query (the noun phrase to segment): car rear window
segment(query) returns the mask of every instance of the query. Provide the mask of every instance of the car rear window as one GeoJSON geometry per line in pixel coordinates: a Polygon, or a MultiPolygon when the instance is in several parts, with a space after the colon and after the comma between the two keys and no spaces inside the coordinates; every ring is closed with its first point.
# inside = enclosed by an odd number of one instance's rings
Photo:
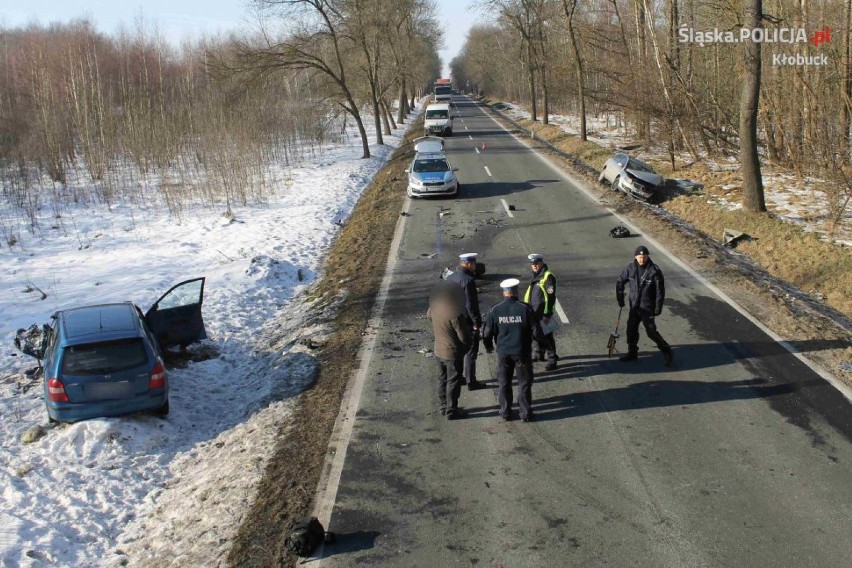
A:
{"type": "Polygon", "coordinates": [[[69,346],[65,347],[63,354],[62,373],[69,375],[86,375],[107,374],[142,366],[148,361],[148,356],[141,338],[130,338],[111,341],[69,346]]]}

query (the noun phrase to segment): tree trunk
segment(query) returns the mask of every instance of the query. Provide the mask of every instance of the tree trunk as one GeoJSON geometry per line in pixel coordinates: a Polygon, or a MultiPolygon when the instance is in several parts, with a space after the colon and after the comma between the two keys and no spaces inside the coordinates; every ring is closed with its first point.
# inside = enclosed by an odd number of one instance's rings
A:
{"type": "Polygon", "coordinates": [[[532,51],[531,40],[527,39],[527,52],[528,80],[529,92],[531,104],[531,117],[532,121],[537,121],[537,104],[535,78],[535,68],[534,57],[532,51]]]}
{"type": "Polygon", "coordinates": [[[580,125],[579,134],[582,141],[587,141],[586,109],[585,104],[585,89],[583,65],[577,41],[574,25],[574,16],[576,8],[577,0],[571,0],[569,5],[568,0],[563,0],[562,4],[567,18],[569,37],[576,63],[576,77],[579,105],[579,113],[580,125]]]}
{"type": "Polygon", "coordinates": [[[408,105],[406,89],[406,82],[404,77],[400,83],[400,87],[398,100],[399,108],[398,107],[397,122],[398,124],[402,124],[407,117],[409,112],[408,105]]]}
{"type": "Polygon", "coordinates": [[[384,131],[386,135],[392,135],[392,129],[396,129],[396,124],[394,121],[392,113],[389,108],[385,99],[381,98],[381,103],[384,131]]]}
{"type": "MultiPolygon", "coordinates": [[[[845,95],[843,102],[842,140],[844,143],[842,147],[845,155],[849,154],[850,146],[852,143],[852,137],[850,137],[850,128],[852,121],[852,109],[849,108],[852,103],[852,0],[847,0],[845,4],[846,13],[845,16],[846,23],[845,70],[845,95]]],[[[846,160],[852,160],[852,156],[846,160]]]]}
{"type": "MultiPolygon", "coordinates": [[[[744,77],[740,105],[740,159],[743,178],[743,205],[746,210],[754,212],[766,212],[766,207],[758,152],[757,135],[757,122],[759,105],[761,74],[761,44],[752,40],[745,43],[744,77]]],[[[744,19],[746,26],[756,29],[762,26],[762,0],[746,0],[744,19]]]]}
{"type": "Polygon", "coordinates": [[[384,145],[381,120],[382,118],[382,111],[380,107],[380,104],[375,92],[375,87],[371,87],[372,95],[371,93],[375,133],[376,131],[376,143],[380,145],[384,145]]]}

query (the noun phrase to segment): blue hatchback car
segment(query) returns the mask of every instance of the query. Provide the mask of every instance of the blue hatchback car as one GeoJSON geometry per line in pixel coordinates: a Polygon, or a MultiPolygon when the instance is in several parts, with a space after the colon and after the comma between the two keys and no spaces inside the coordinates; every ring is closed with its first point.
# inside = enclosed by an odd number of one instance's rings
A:
{"type": "Polygon", "coordinates": [[[179,284],[168,291],[145,314],[131,302],[96,305],[58,311],[52,317],[52,324],[45,327],[42,345],[29,354],[44,359],[44,398],[50,422],[73,422],[90,418],[120,415],[147,410],[162,417],[169,413],[168,382],[161,349],[175,345],[185,346],[206,336],[201,315],[204,278],[197,278],[179,284]]]}

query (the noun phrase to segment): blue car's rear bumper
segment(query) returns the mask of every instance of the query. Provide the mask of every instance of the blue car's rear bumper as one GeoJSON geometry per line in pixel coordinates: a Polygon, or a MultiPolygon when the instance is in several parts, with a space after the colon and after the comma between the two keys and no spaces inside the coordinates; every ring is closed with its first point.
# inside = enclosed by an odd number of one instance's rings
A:
{"type": "Polygon", "coordinates": [[[168,399],[168,393],[165,388],[158,392],[148,393],[128,399],[108,400],[76,404],[72,403],[61,403],[50,401],[46,402],[47,411],[51,419],[60,422],[74,422],[93,418],[118,416],[131,413],[154,410],[162,407],[168,399]]]}

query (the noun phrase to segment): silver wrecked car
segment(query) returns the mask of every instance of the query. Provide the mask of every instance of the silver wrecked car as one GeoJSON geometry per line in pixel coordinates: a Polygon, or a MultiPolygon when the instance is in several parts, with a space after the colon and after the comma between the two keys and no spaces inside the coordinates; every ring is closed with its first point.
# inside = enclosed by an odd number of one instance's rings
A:
{"type": "Polygon", "coordinates": [[[459,184],[455,174],[458,168],[452,167],[443,151],[444,142],[441,138],[428,136],[415,139],[415,155],[411,164],[406,170],[408,177],[407,194],[410,198],[432,196],[452,196],[458,194],[459,184]]]}
{"type": "Polygon", "coordinates": [[[599,178],[599,182],[607,181],[614,190],[619,190],[638,199],[649,202],[654,201],[658,198],[657,192],[663,188],[664,178],[658,174],[647,164],[624,153],[617,153],[606,162],[599,178]]]}

